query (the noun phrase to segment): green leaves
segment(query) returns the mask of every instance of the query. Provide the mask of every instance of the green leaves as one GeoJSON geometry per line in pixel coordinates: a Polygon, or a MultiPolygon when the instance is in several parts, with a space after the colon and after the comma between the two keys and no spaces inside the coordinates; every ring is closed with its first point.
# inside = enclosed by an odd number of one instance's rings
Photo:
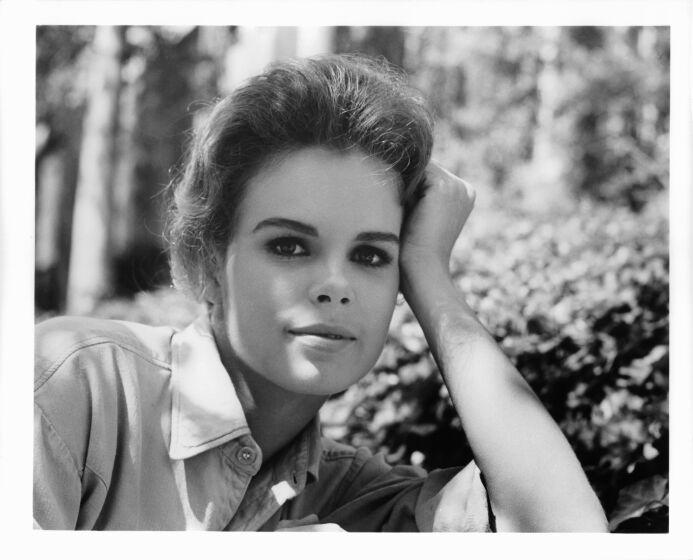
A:
{"type": "MultiPolygon", "coordinates": [[[[620,490],[617,506],[611,517],[609,527],[612,532],[624,532],[629,528],[624,525],[625,520],[637,519],[647,513],[651,513],[668,507],[668,498],[669,494],[668,479],[662,476],[655,475],[620,490]]],[[[635,526],[632,522],[631,529],[635,526]]]]}

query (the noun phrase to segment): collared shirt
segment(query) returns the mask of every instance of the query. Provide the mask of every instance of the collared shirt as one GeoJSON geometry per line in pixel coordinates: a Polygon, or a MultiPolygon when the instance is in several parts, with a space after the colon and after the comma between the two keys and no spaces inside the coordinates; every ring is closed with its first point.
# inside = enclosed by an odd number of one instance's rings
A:
{"type": "Polygon", "coordinates": [[[427,473],[418,467],[387,465],[383,456],[321,438],[318,419],[307,426],[293,441],[266,462],[252,436],[231,380],[222,364],[206,319],[200,319],[182,331],[127,322],[65,317],[48,321],[36,327],[35,417],[34,422],[34,520],[37,527],[48,529],[235,530],[273,530],[305,522],[334,523],[349,531],[487,530],[489,516],[485,491],[473,461],[464,469],[444,469],[427,473]]]}

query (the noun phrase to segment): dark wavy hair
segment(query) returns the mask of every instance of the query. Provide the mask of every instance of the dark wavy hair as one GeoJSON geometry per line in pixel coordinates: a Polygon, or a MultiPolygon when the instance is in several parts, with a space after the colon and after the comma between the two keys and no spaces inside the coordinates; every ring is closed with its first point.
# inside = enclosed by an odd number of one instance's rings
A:
{"type": "Polygon", "coordinates": [[[307,147],[323,147],[339,151],[358,150],[382,161],[400,177],[400,199],[406,212],[415,202],[432,149],[433,119],[421,94],[409,86],[404,75],[384,61],[356,55],[332,55],[321,57],[286,61],[274,64],[217,103],[203,127],[193,135],[184,167],[171,185],[173,193],[167,229],[172,275],[177,286],[189,292],[198,300],[204,300],[204,286],[214,275],[234,232],[238,210],[248,183],[262,167],[291,152],[307,147]]]}

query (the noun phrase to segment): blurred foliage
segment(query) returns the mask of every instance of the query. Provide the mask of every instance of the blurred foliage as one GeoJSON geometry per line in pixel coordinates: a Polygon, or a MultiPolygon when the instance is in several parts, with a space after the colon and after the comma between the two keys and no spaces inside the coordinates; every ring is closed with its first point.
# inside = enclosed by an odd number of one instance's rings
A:
{"type": "Polygon", "coordinates": [[[85,99],[84,56],[84,52],[93,39],[94,29],[90,27],[38,26],[36,31],[37,35],[36,71],[38,83],[36,92],[37,102],[37,121],[50,120],[50,124],[59,128],[69,128],[69,119],[80,113],[85,99]],[[77,111],[70,115],[65,115],[66,111],[77,111]]]}
{"type": "Polygon", "coordinates": [[[540,203],[563,185],[567,194],[640,209],[651,195],[664,189],[668,182],[669,80],[669,30],[663,27],[627,28],[585,26],[556,28],[527,27],[425,28],[411,30],[407,37],[408,52],[404,64],[415,85],[427,94],[438,117],[437,155],[454,171],[476,184],[495,187],[498,192],[523,204],[534,189],[547,190],[540,203]],[[543,134],[552,149],[548,155],[538,149],[543,134]],[[552,164],[558,167],[557,175],[541,180],[552,164]]]}

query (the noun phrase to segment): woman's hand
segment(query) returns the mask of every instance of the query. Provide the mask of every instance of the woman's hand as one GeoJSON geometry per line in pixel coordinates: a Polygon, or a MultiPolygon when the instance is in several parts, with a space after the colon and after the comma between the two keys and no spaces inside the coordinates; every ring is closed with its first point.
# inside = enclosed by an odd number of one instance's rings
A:
{"type": "Polygon", "coordinates": [[[474,206],[475,192],[471,185],[444,169],[435,162],[430,162],[427,168],[425,181],[427,188],[405,223],[400,258],[400,265],[405,276],[410,279],[423,268],[432,266],[441,267],[447,272],[452,249],[462,229],[474,206]]]}

